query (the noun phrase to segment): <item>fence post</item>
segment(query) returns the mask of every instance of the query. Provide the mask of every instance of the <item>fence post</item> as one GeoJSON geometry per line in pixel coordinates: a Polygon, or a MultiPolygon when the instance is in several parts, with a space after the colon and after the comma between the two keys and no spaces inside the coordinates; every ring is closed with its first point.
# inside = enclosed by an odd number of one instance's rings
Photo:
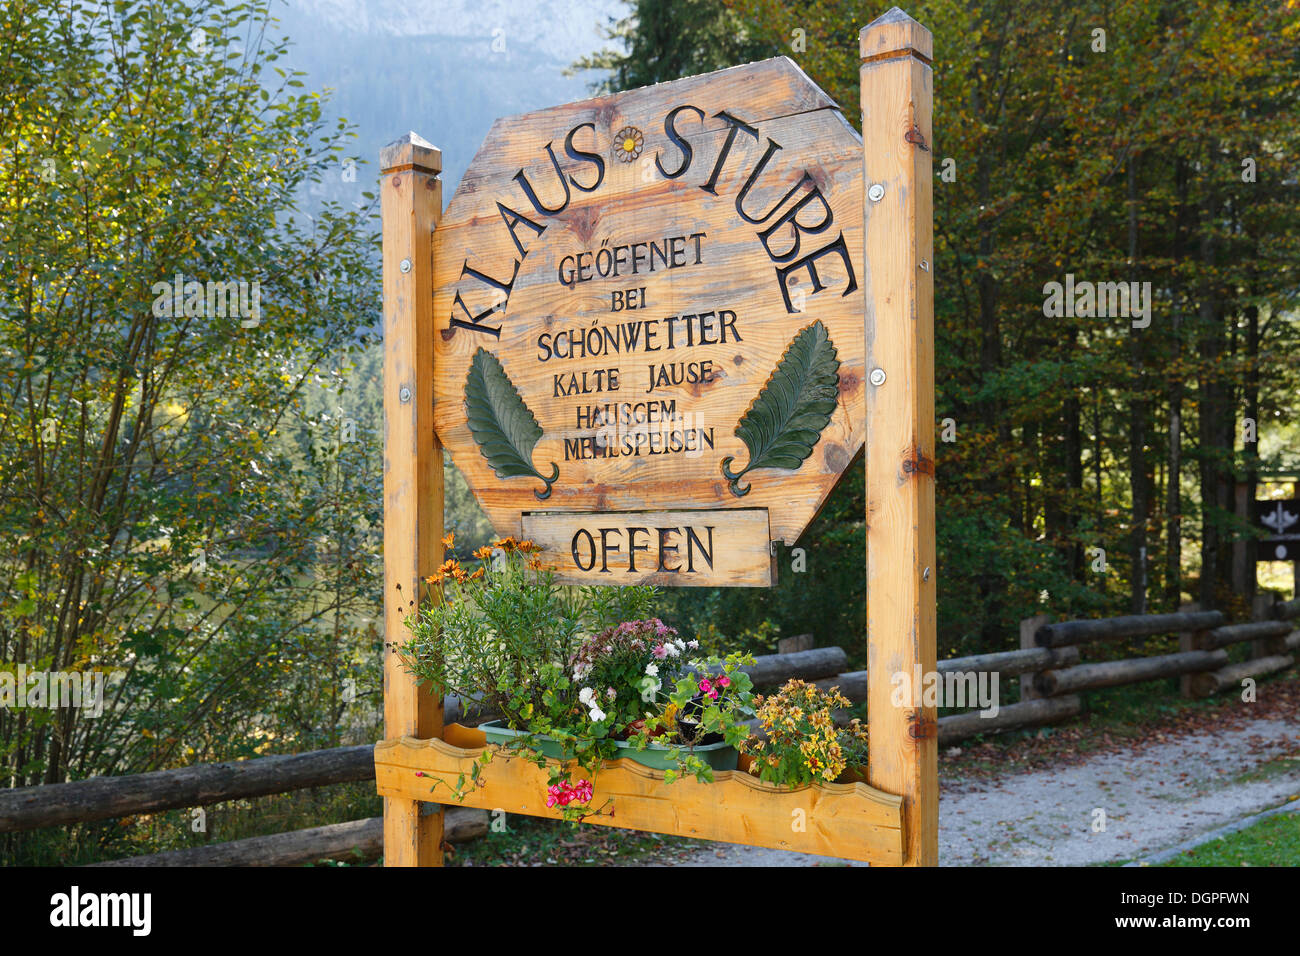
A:
{"type": "MultiPolygon", "coordinates": [[[[441,152],[413,132],[380,150],[383,259],[384,388],[384,694],[385,738],[409,735],[424,739],[440,735],[443,721],[442,700],[422,690],[403,668],[395,651],[406,639],[405,619],[419,604],[424,581],[443,561],[443,456],[433,425],[433,230],[442,212],[441,152]]],[[[436,866],[442,864],[443,812],[421,814],[421,801],[384,798],[384,861],[386,866],[436,866]]]]}
{"type": "MultiPolygon", "coordinates": [[[[1021,649],[1034,649],[1038,646],[1035,641],[1035,634],[1039,627],[1051,623],[1053,617],[1048,614],[1039,614],[1021,621],[1019,628],[1020,641],[1019,645],[1021,649]]],[[[1036,689],[1034,685],[1034,677],[1038,671],[1028,671],[1017,676],[1021,701],[1036,699],[1042,696],[1036,689]]]]}
{"type": "Polygon", "coordinates": [[[927,674],[936,669],[935,626],[933,289],[931,263],[933,256],[931,82],[932,37],[929,31],[895,7],[860,31],[860,94],[864,155],[866,363],[866,473],[869,779],[872,786],[903,798],[904,865],[936,865],[938,816],[936,708],[914,699],[904,707],[891,700],[900,673],[911,687],[916,668],[927,674]]]}
{"type": "MultiPolygon", "coordinates": [[[[1206,640],[1209,630],[1183,631],[1178,632],[1180,652],[1185,652],[1203,650],[1207,648],[1206,640]]],[[[1180,696],[1187,698],[1195,698],[1207,696],[1202,682],[1195,680],[1199,675],[1195,673],[1183,674],[1179,679],[1180,689],[1180,696]]],[[[1197,601],[1179,605],[1178,612],[1194,612],[1200,610],[1200,605],[1197,601]]]]}

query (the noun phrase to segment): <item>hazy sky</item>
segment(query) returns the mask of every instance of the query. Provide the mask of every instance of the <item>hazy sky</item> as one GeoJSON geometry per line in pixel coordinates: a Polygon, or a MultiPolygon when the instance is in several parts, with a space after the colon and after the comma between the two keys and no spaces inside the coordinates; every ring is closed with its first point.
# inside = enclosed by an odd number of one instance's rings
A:
{"type": "MultiPolygon", "coordinates": [[[[289,66],[307,71],[306,83],[309,89],[333,89],[326,112],[345,117],[358,126],[357,155],[373,163],[380,147],[410,129],[443,149],[445,196],[448,200],[494,119],[587,97],[594,74],[566,77],[562,73],[574,60],[607,45],[599,26],[628,13],[623,0],[283,0],[274,10],[292,43],[289,66]]],[[[373,184],[373,168],[361,176],[373,184]]]]}

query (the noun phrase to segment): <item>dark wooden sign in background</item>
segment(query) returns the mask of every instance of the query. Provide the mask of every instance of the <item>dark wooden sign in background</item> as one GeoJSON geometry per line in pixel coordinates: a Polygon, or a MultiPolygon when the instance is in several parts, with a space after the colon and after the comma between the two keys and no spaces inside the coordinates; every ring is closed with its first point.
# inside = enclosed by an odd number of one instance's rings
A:
{"type": "Polygon", "coordinates": [[[1254,510],[1254,526],[1266,535],[1257,542],[1256,561],[1300,561],[1300,498],[1286,499],[1256,500],[1254,510]]]}

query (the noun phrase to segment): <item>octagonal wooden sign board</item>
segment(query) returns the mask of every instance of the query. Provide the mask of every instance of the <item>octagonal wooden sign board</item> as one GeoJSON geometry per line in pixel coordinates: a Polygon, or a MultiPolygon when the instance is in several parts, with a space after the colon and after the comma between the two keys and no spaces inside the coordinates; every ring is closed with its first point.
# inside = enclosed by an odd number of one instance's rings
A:
{"type": "Polygon", "coordinates": [[[528,537],[540,543],[562,582],[771,586],[771,541],[795,542],[864,442],[863,154],[861,140],[830,99],[788,58],[767,61],[496,121],[434,231],[434,427],[499,534],[528,537]]]}

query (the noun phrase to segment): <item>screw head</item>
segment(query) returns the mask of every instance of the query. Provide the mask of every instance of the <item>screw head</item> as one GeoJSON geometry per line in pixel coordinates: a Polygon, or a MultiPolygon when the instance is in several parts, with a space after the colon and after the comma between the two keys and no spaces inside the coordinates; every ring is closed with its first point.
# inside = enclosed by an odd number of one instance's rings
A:
{"type": "Polygon", "coordinates": [[[870,186],[868,192],[868,198],[873,202],[878,202],[884,197],[885,189],[882,184],[877,183],[870,186]]]}
{"type": "Polygon", "coordinates": [[[409,387],[403,386],[399,391],[399,400],[403,403],[408,403],[411,398],[411,392],[409,387]]]}
{"type": "Polygon", "coordinates": [[[923,581],[928,581],[930,577],[931,571],[930,567],[925,567],[923,571],[923,581]]]}
{"type": "Polygon", "coordinates": [[[881,386],[886,380],[886,372],[881,368],[878,367],[871,370],[869,377],[870,383],[874,386],[881,386]]]}
{"type": "Polygon", "coordinates": [[[919,263],[920,267],[923,271],[929,271],[930,267],[929,261],[925,259],[921,259],[919,263]]]}
{"type": "Polygon", "coordinates": [[[399,265],[400,271],[403,273],[407,273],[411,272],[412,264],[410,260],[404,258],[399,265]]]}

